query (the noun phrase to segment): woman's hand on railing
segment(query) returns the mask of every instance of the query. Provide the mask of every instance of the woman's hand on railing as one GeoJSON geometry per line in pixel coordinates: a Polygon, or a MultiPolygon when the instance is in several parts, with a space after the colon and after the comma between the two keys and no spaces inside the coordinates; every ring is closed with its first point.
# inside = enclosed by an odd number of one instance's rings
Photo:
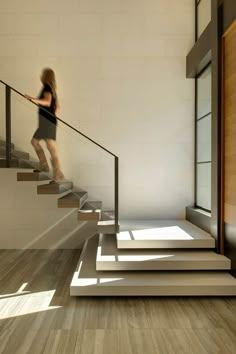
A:
{"type": "Polygon", "coordinates": [[[29,100],[32,101],[33,99],[34,98],[30,96],[26,94],[25,93],[24,97],[29,100]]]}

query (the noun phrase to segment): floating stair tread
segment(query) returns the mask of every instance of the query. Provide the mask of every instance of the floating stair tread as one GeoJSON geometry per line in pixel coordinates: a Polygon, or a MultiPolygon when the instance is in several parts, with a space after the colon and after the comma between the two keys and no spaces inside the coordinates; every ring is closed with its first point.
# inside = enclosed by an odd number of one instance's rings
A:
{"type": "Polygon", "coordinates": [[[63,208],[80,208],[83,206],[87,199],[88,195],[88,193],[84,191],[76,192],[78,191],[73,191],[58,199],[58,207],[63,208]]]}
{"type": "Polygon", "coordinates": [[[52,182],[45,184],[39,185],[37,186],[37,190],[38,194],[59,194],[72,189],[73,188],[73,184],[72,182],[64,181],[66,182],[62,182],[58,183],[56,182],[52,182]]]}
{"type": "MultiPolygon", "coordinates": [[[[0,140],[0,147],[5,147],[6,145],[6,141],[0,140]]],[[[14,150],[15,148],[15,146],[12,142],[11,144],[11,149],[14,150]]]]}
{"type": "Polygon", "coordinates": [[[126,272],[117,272],[96,271],[96,256],[98,244],[98,237],[96,236],[91,239],[86,241],[78,264],[71,283],[70,290],[72,296],[236,296],[236,279],[227,272],[223,271],[207,271],[203,272],[193,271],[172,271],[166,272],[158,271],[146,272],[148,271],[126,272]]]}
{"type": "Polygon", "coordinates": [[[118,270],[174,270],[178,269],[187,270],[204,270],[209,269],[213,270],[218,269],[218,270],[222,269],[226,270],[231,268],[231,261],[226,257],[212,251],[204,250],[164,250],[136,249],[138,250],[132,249],[128,250],[124,249],[117,249],[116,239],[115,235],[99,235],[99,244],[96,261],[96,269],[109,271],[118,270]]]}
{"type": "Polygon", "coordinates": [[[119,234],[117,234],[117,244],[118,248],[191,248],[215,248],[215,240],[211,235],[185,220],[162,220],[154,221],[129,221],[121,222],[121,230],[119,234]]]}
{"type": "Polygon", "coordinates": [[[50,177],[46,174],[48,173],[40,172],[17,172],[17,181],[39,181],[50,180],[50,177]]]}
{"type": "Polygon", "coordinates": [[[23,169],[37,169],[39,168],[39,164],[38,161],[31,160],[19,159],[19,167],[23,169]]]}
{"type": "Polygon", "coordinates": [[[90,202],[86,202],[83,207],[79,210],[78,211],[78,220],[83,221],[98,221],[100,218],[101,212],[102,202],[98,201],[88,201],[90,202]]]}
{"type": "Polygon", "coordinates": [[[120,226],[116,227],[115,222],[115,220],[111,220],[110,219],[106,220],[102,220],[98,221],[97,228],[98,226],[98,233],[109,234],[114,234],[119,231],[120,226]]]}
{"type": "MultiPolygon", "coordinates": [[[[11,152],[11,156],[14,157],[21,159],[24,159],[29,160],[30,156],[29,153],[27,153],[25,152],[12,149],[11,152]]],[[[6,147],[0,145],[0,156],[5,157],[6,155],[6,147]]]]}
{"type": "Polygon", "coordinates": [[[102,211],[101,220],[103,221],[114,220],[114,211],[103,211],[105,210],[102,211]]]}
{"type": "MultiPolygon", "coordinates": [[[[19,159],[15,158],[12,158],[10,162],[10,167],[17,168],[19,168],[19,159]]],[[[1,168],[5,168],[7,164],[7,162],[6,157],[1,157],[0,155],[0,166],[1,168]]]]}
{"type": "MultiPolygon", "coordinates": [[[[16,157],[12,157],[10,167],[16,168],[27,169],[37,168],[38,166],[37,162],[29,160],[17,158],[16,157]]],[[[0,156],[0,167],[5,168],[6,166],[7,161],[5,156],[3,157],[0,156]]]]}
{"type": "Polygon", "coordinates": [[[100,212],[101,212],[102,204],[102,202],[100,201],[87,201],[83,206],[78,212],[81,213],[100,212]]]}

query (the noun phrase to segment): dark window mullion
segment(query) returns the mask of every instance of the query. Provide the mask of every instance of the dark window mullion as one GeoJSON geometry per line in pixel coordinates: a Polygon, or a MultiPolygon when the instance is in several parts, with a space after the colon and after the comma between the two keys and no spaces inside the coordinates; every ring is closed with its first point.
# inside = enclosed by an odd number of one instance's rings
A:
{"type": "Polygon", "coordinates": [[[203,164],[212,163],[211,159],[210,161],[204,161],[196,162],[197,166],[199,164],[203,164]]]}
{"type": "Polygon", "coordinates": [[[203,119],[208,117],[208,116],[212,114],[212,112],[210,112],[208,113],[203,116],[199,118],[197,118],[197,122],[203,119]]]}

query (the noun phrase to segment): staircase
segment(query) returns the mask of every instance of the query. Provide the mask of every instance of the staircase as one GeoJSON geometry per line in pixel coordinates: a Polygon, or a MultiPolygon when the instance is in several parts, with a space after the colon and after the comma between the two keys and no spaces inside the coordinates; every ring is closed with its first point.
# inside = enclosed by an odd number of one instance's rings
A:
{"type": "MultiPolygon", "coordinates": [[[[89,239],[85,243],[70,286],[70,292],[72,296],[232,296],[236,295],[236,280],[229,272],[232,264],[228,258],[214,252],[215,246],[215,239],[209,234],[188,222],[184,220],[144,221],[123,221],[117,233],[116,231],[113,212],[102,212],[102,201],[89,201],[88,191],[74,189],[72,182],[56,183],[51,180],[48,174],[36,172],[29,170],[36,163],[31,161],[28,153],[21,152],[15,158],[15,165],[27,168],[24,172],[17,172],[17,181],[25,182],[38,181],[36,188],[37,194],[58,194],[58,208],[78,208],[78,221],[97,221],[97,235],[89,239]]],[[[0,147],[4,143],[0,142],[0,147]]]]}
{"type": "Polygon", "coordinates": [[[215,240],[206,232],[186,221],[168,221],[133,221],[121,223],[121,232],[114,234],[100,234],[86,241],[71,283],[70,291],[72,296],[232,296],[236,295],[236,279],[228,272],[231,268],[231,263],[229,259],[214,252],[215,246],[215,240]]]}
{"type": "MultiPolygon", "coordinates": [[[[25,182],[34,181],[41,182],[45,182],[37,185],[37,194],[39,195],[58,194],[58,208],[74,208],[78,209],[78,220],[83,221],[97,221],[98,229],[99,229],[100,222],[106,222],[107,218],[110,213],[102,211],[102,202],[98,201],[90,201],[88,198],[88,194],[86,191],[78,190],[73,188],[73,183],[69,181],[66,181],[58,183],[51,180],[49,176],[45,173],[41,172],[28,172],[17,172],[17,181],[25,182]],[[59,195],[63,194],[63,196],[59,195]]],[[[110,224],[104,229],[108,232],[112,231],[114,233],[116,229],[115,221],[109,215],[110,220],[110,224]]]]}
{"type": "MultiPolygon", "coordinates": [[[[29,154],[18,150],[11,142],[11,91],[18,97],[25,99],[24,95],[4,82],[0,80],[1,84],[5,86],[6,142],[0,141],[0,167],[7,167],[26,168],[26,171],[17,173],[17,180],[22,182],[37,181],[36,192],[41,195],[58,195],[58,208],[77,208],[79,221],[93,221],[97,226],[97,235],[85,241],[77,267],[74,273],[70,287],[71,296],[217,296],[231,296],[236,295],[236,279],[228,272],[231,268],[230,260],[223,256],[215,253],[215,240],[210,235],[186,221],[167,220],[161,221],[130,221],[122,222],[119,226],[119,189],[118,182],[119,160],[117,156],[99,144],[58,117],[53,116],[63,125],[63,129],[68,129],[81,139],[85,139],[86,143],[91,144],[100,152],[104,153],[111,158],[113,171],[114,179],[113,183],[114,211],[104,211],[100,200],[89,200],[88,191],[79,188],[75,188],[72,181],[57,183],[51,180],[49,174],[32,172],[32,168],[37,168],[37,163],[30,160],[29,154]]],[[[98,153],[95,157],[99,167],[101,157],[98,153]]]]}

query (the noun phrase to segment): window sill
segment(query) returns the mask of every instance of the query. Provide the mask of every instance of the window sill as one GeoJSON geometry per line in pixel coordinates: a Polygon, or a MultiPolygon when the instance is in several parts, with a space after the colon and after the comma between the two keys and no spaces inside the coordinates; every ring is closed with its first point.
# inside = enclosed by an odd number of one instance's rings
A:
{"type": "Polygon", "coordinates": [[[211,213],[198,208],[188,206],[187,208],[186,206],[186,220],[197,226],[205,231],[209,233],[211,232],[211,213]]]}

